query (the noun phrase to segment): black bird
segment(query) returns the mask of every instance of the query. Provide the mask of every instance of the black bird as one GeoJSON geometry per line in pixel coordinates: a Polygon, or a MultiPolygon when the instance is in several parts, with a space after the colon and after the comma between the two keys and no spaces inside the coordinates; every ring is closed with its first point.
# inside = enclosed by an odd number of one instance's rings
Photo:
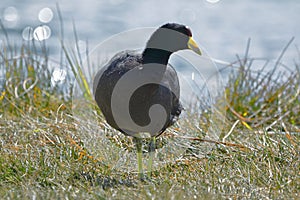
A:
{"type": "Polygon", "coordinates": [[[148,174],[150,176],[152,164],[153,154],[155,150],[155,138],[165,131],[165,129],[175,123],[183,108],[180,103],[180,87],[176,71],[168,63],[171,54],[179,50],[190,49],[200,55],[202,54],[192,37],[192,32],[187,26],[175,23],[168,23],[159,27],[151,36],[147,43],[145,48],[141,54],[133,51],[123,51],[115,55],[96,75],[94,81],[94,97],[108,124],[126,135],[133,136],[136,142],[138,159],[138,170],[140,178],[143,178],[142,165],[142,145],[140,137],[140,132],[147,132],[151,135],[150,152],[151,153],[149,161],[148,174]]]}

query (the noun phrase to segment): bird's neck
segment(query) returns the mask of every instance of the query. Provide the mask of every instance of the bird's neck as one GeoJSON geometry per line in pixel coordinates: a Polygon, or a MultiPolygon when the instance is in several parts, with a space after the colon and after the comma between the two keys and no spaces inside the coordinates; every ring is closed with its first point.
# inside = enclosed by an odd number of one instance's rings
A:
{"type": "Polygon", "coordinates": [[[158,64],[167,65],[168,63],[168,61],[172,53],[172,52],[160,49],[148,48],[146,48],[143,52],[142,54],[143,58],[143,64],[147,64],[154,63],[158,64]]]}

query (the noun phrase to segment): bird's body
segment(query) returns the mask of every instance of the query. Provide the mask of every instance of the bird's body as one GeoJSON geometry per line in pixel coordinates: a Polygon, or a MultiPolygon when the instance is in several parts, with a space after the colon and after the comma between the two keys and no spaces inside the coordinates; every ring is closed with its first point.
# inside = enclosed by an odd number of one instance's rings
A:
{"type": "Polygon", "coordinates": [[[131,51],[123,51],[114,56],[96,75],[94,82],[94,91],[95,99],[105,118],[108,124],[126,135],[134,136],[138,154],[138,170],[141,178],[143,177],[142,168],[142,161],[141,142],[139,132],[149,132],[153,140],[150,145],[150,156],[148,170],[149,176],[151,172],[152,161],[155,143],[155,137],[159,136],[163,132],[176,121],[182,110],[180,102],[180,86],[176,71],[168,64],[171,54],[179,50],[190,49],[201,55],[199,48],[192,38],[191,30],[186,26],[174,23],[167,23],[156,30],[149,39],[143,52],[139,53],[131,51]]]}
{"type": "MultiPolygon", "coordinates": [[[[168,127],[174,124],[181,112],[182,108],[179,100],[180,92],[179,82],[176,71],[169,65],[167,65],[161,80],[161,84],[149,84],[141,85],[131,96],[128,109],[129,109],[132,120],[139,126],[145,126],[149,124],[151,119],[149,117],[148,113],[151,106],[155,104],[159,104],[163,106],[167,112],[167,117],[161,131],[154,133],[156,137],[161,134],[168,127]]],[[[127,135],[130,134],[138,133],[138,130],[134,130],[134,128],[120,127],[119,126],[114,119],[111,106],[111,99],[113,90],[120,79],[129,71],[135,69],[143,73],[143,56],[137,52],[129,51],[125,51],[117,54],[111,60],[100,72],[101,76],[98,82],[95,93],[95,99],[99,106],[108,123],[114,128],[127,135]]],[[[125,103],[123,106],[127,106],[125,103]]]]}

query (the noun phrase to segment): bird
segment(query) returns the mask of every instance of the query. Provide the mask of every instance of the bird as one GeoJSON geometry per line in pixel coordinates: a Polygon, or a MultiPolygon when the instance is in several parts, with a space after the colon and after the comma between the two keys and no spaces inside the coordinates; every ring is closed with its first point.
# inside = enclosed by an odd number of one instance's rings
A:
{"type": "Polygon", "coordinates": [[[193,38],[191,29],[186,25],[175,23],[165,23],[157,28],[152,34],[146,43],[145,47],[142,52],[131,50],[121,51],[112,57],[98,72],[95,76],[93,84],[94,97],[97,104],[104,116],[108,124],[115,129],[128,136],[132,136],[137,148],[138,174],[140,179],[144,179],[142,160],[142,144],[141,133],[146,133],[150,134],[151,141],[149,145],[148,177],[150,178],[155,148],[155,139],[163,133],[166,129],[174,124],[178,119],[183,109],[180,100],[180,89],[179,80],[175,69],[168,63],[171,55],[176,52],[182,50],[191,50],[200,56],[202,52],[193,38]]]}

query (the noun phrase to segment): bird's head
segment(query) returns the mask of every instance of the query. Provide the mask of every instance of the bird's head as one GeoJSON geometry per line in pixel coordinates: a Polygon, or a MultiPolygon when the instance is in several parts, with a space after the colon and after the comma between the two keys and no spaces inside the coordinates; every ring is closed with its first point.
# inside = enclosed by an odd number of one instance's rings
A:
{"type": "Polygon", "coordinates": [[[158,49],[159,49],[171,52],[175,52],[180,50],[189,49],[200,55],[201,55],[201,52],[197,44],[193,39],[191,29],[187,26],[175,23],[168,23],[159,27],[152,35],[149,40],[147,44],[147,48],[158,49]]]}

